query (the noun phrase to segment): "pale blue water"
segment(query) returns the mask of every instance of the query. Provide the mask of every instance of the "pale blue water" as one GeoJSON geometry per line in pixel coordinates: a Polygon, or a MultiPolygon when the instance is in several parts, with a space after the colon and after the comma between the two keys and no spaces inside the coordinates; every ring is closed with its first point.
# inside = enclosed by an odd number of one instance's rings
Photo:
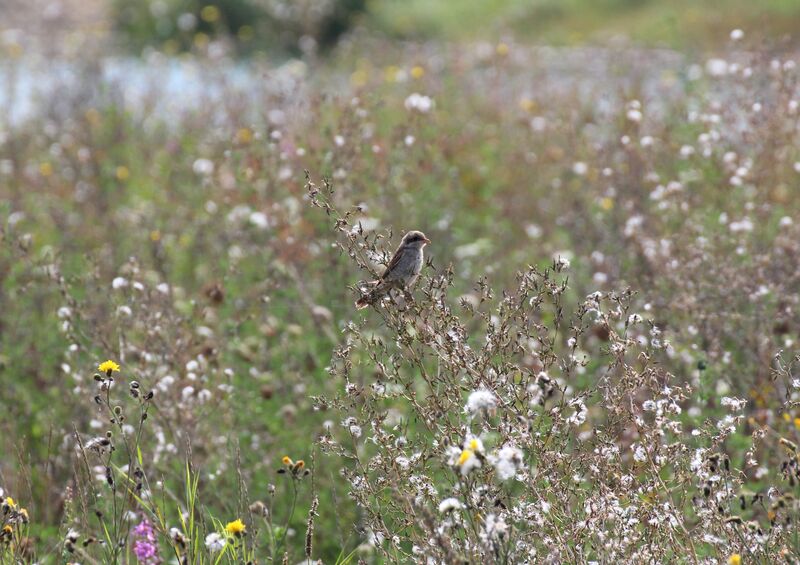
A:
{"type": "MultiPolygon", "coordinates": [[[[22,59],[0,61],[0,125],[15,126],[32,117],[67,117],[74,108],[112,103],[140,117],[171,118],[196,111],[219,110],[220,118],[235,105],[247,111],[265,114],[269,110],[260,106],[267,100],[284,108],[302,105],[307,98],[307,84],[313,80],[318,88],[314,91],[335,95],[352,95],[348,68],[337,71],[325,68],[309,69],[300,60],[271,65],[225,60],[218,62],[157,56],[149,59],[109,57],[96,62],[53,60],[29,56],[22,59]]],[[[649,111],[657,111],[659,106],[684,94],[688,64],[685,58],[674,52],[662,50],[621,50],[586,48],[582,49],[535,47],[518,51],[513,71],[502,74],[490,65],[475,64],[460,78],[473,88],[482,90],[502,104],[515,100],[522,94],[531,93],[557,100],[564,96],[574,96],[604,113],[615,111],[627,92],[636,93],[651,101],[649,111]]],[[[430,60],[445,66],[462,56],[463,50],[431,48],[430,60]]]]}
{"type": "Polygon", "coordinates": [[[269,69],[252,64],[227,61],[216,64],[198,61],[162,58],[148,62],[135,58],[107,58],[95,63],[86,63],[30,58],[25,60],[0,61],[0,123],[15,126],[34,116],[64,116],[77,104],[87,106],[113,101],[126,111],[164,118],[201,109],[223,108],[236,100],[261,99],[266,95],[281,97],[297,95],[304,85],[305,65],[296,61],[269,69]]]}

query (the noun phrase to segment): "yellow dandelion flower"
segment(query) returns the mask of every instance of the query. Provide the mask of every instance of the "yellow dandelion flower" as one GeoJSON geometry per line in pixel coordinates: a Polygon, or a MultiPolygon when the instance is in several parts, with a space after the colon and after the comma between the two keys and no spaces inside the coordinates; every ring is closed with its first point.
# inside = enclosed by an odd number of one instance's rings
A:
{"type": "Polygon", "coordinates": [[[16,507],[16,504],[13,498],[12,497],[8,497],[5,499],[5,503],[9,506],[13,508],[16,507]]]}
{"type": "Polygon", "coordinates": [[[741,565],[741,556],[737,553],[733,553],[735,554],[730,555],[727,561],[728,565],[741,565]]]}
{"type": "Polygon", "coordinates": [[[52,175],[53,173],[53,169],[52,165],[48,162],[44,162],[39,165],[39,170],[40,174],[44,177],[48,177],[52,175]]]}
{"type": "Polygon", "coordinates": [[[304,460],[299,460],[294,464],[295,470],[299,470],[304,468],[305,464],[304,460]]]}
{"type": "Polygon", "coordinates": [[[459,458],[458,463],[459,466],[463,466],[470,458],[474,456],[474,452],[473,451],[469,449],[464,449],[466,450],[463,450],[459,458]]]}
{"type": "Polygon", "coordinates": [[[472,438],[469,442],[469,449],[472,451],[478,451],[480,446],[479,442],[478,442],[477,438],[472,438]]]}
{"type": "Polygon", "coordinates": [[[496,49],[496,53],[501,56],[505,56],[509,54],[510,49],[508,45],[509,44],[503,43],[502,42],[497,45],[496,49]]]}
{"type": "Polygon", "coordinates": [[[603,210],[608,211],[610,211],[614,206],[614,201],[612,198],[608,197],[604,197],[600,202],[600,206],[603,210]]]}
{"type": "Polygon", "coordinates": [[[118,166],[115,171],[115,175],[118,180],[123,181],[127,180],[130,176],[130,170],[125,166],[118,166]]]}
{"type": "Polygon", "coordinates": [[[790,422],[792,418],[791,418],[790,414],[785,412],[784,414],[783,412],[783,418],[786,422],[790,422]]]}
{"type": "Polygon", "coordinates": [[[158,230],[154,230],[150,232],[150,240],[154,242],[157,242],[161,240],[161,232],[158,230]]]}
{"type": "Polygon", "coordinates": [[[243,144],[249,144],[253,139],[253,132],[249,128],[245,127],[241,128],[237,131],[236,138],[238,143],[243,144]]]}
{"type": "Polygon", "coordinates": [[[293,465],[293,463],[292,459],[288,456],[284,456],[282,459],[282,463],[285,465],[289,466],[293,465]]]}
{"type": "Polygon", "coordinates": [[[519,106],[523,111],[528,112],[532,112],[538,108],[536,102],[528,98],[522,98],[519,102],[519,106]]]}
{"type": "Polygon", "coordinates": [[[98,371],[108,374],[115,372],[120,372],[120,366],[115,362],[111,360],[108,360],[98,365],[98,371]]]}
{"type": "Polygon", "coordinates": [[[425,74],[425,69],[419,65],[412,67],[412,68],[410,72],[411,76],[415,79],[421,79],[425,74]]]}
{"type": "Polygon", "coordinates": [[[246,532],[246,528],[244,524],[241,519],[237,519],[237,520],[227,523],[225,527],[225,530],[228,535],[236,536],[238,537],[242,535],[246,532]]]}

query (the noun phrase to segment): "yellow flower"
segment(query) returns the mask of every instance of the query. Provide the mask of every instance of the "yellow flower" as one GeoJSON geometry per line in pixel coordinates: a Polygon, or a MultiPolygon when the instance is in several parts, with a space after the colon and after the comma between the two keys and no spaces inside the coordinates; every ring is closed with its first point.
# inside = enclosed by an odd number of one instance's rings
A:
{"type": "Polygon", "coordinates": [[[154,242],[156,242],[160,241],[161,237],[161,232],[158,230],[152,230],[150,234],[150,240],[154,242]]]}
{"type": "Polygon", "coordinates": [[[477,439],[478,438],[472,438],[469,442],[469,449],[472,451],[478,451],[480,447],[480,445],[477,439]]]}
{"type": "Polygon", "coordinates": [[[610,211],[614,206],[614,201],[612,198],[608,197],[603,197],[605,198],[601,199],[600,204],[601,208],[606,211],[610,211]]]}
{"type": "Polygon", "coordinates": [[[741,556],[737,553],[733,553],[735,554],[730,555],[727,561],[728,565],[741,565],[741,556]]]}
{"type": "Polygon", "coordinates": [[[497,45],[496,50],[497,54],[501,56],[505,56],[508,55],[510,49],[508,45],[502,42],[497,45]]]}
{"type": "Polygon", "coordinates": [[[464,449],[466,450],[463,450],[459,458],[458,463],[459,466],[463,466],[470,458],[474,456],[474,452],[473,451],[469,449],[464,449]]]}
{"type": "Polygon", "coordinates": [[[42,162],[39,167],[39,171],[42,176],[47,177],[51,176],[53,173],[53,169],[52,165],[48,162],[42,162]]]}
{"type": "Polygon", "coordinates": [[[115,171],[115,175],[118,180],[123,181],[127,180],[130,176],[130,170],[125,166],[118,166],[115,171]]]}
{"type": "Polygon", "coordinates": [[[120,366],[112,360],[108,360],[98,365],[98,371],[103,372],[107,374],[114,372],[120,372],[120,366]]]}
{"type": "Polygon", "coordinates": [[[522,98],[519,102],[519,108],[526,112],[531,112],[536,110],[537,106],[536,102],[528,98],[522,98]]]}
{"type": "Polygon", "coordinates": [[[5,501],[6,504],[11,507],[14,508],[16,507],[16,504],[13,498],[11,497],[7,497],[5,501]]]}
{"type": "Polygon", "coordinates": [[[250,129],[245,127],[246,128],[240,128],[237,132],[236,138],[238,143],[243,144],[249,144],[253,139],[253,134],[250,129]]]}
{"type": "Polygon", "coordinates": [[[288,456],[284,456],[282,459],[282,463],[285,465],[289,466],[293,465],[293,463],[292,459],[288,456]]]}
{"type": "Polygon", "coordinates": [[[412,68],[410,72],[411,76],[415,79],[419,79],[423,77],[425,74],[425,69],[418,65],[413,67],[412,68]]]}
{"type": "Polygon", "coordinates": [[[244,524],[241,519],[237,519],[237,520],[230,522],[225,526],[225,530],[227,534],[238,537],[242,535],[246,532],[246,528],[244,524]]]}

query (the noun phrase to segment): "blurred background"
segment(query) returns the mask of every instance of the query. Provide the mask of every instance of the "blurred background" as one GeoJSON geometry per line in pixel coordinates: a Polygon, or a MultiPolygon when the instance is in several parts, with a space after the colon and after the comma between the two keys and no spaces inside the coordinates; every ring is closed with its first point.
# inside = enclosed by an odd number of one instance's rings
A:
{"type": "MultiPolygon", "coordinates": [[[[750,399],[753,421],[772,423],[790,438],[800,433],[800,415],[781,411],[783,393],[773,386],[771,359],[800,338],[797,307],[800,278],[798,86],[795,57],[800,38],[800,1],[777,0],[0,0],[0,406],[0,489],[29,507],[31,554],[53,562],[68,527],[98,534],[89,502],[93,485],[103,485],[103,467],[87,472],[75,462],[75,433],[88,440],[108,425],[94,402],[94,368],[109,357],[121,363],[121,374],[159,392],[141,445],[146,469],[169,492],[181,492],[188,453],[199,472],[205,519],[233,520],[277,483],[275,501],[298,562],[311,496],[302,490],[296,514],[285,516],[293,494],[274,474],[284,456],[314,462],[319,495],[318,554],[327,563],[360,546],[366,559],[379,561],[360,509],[350,500],[343,472],[353,460],[320,454],[319,437],[351,441],[340,422],[348,415],[314,399],[342,395],[345,383],[330,378],[327,367],[348,323],[355,319],[352,285],[365,275],[334,249],[330,219],[307,204],[307,180],[331,179],[340,210],[362,205],[355,217],[390,250],[403,230],[421,228],[435,242],[429,249],[436,270],[454,265],[453,297],[480,304],[475,281],[488,279],[500,296],[524,265],[550,266],[556,256],[570,259],[568,307],[576,307],[588,293],[634,290],[633,307],[657,322],[673,345],[662,364],[696,387],[686,426],[721,412],[714,398],[728,394],[750,399]]],[[[374,367],[363,352],[350,378],[364,388],[374,382],[374,367]]],[[[407,405],[385,400],[386,422],[403,422],[407,405]]],[[[357,321],[382,334],[380,319],[368,310],[357,321]]],[[[730,439],[733,454],[750,447],[747,434],[730,439]]],[[[603,349],[602,331],[585,347],[603,349]]],[[[168,525],[177,524],[175,505],[170,498],[168,525]]]]}
{"type": "Polygon", "coordinates": [[[466,0],[462,1],[428,0],[226,0],[208,3],[201,0],[53,0],[6,0],[0,8],[5,41],[46,48],[65,54],[71,49],[102,45],[106,54],[138,56],[153,50],[175,55],[208,47],[209,43],[222,41],[226,51],[237,56],[290,56],[313,52],[325,54],[347,33],[355,31],[401,40],[425,41],[429,40],[470,41],[500,37],[537,44],[560,45],[604,44],[628,40],[642,46],[687,49],[715,49],[733,28],[755,29],[764,39],[793,41],[790,36],[800,21],[800,6],[791,0],[764,0],[756,3],[743,0],[710,0],[702,2],[687,0],[466,0]]]}

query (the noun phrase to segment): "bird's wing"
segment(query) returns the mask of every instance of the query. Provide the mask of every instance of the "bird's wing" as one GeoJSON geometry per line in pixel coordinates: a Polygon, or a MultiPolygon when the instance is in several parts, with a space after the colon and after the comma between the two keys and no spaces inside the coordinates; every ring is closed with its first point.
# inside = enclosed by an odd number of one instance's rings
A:
{"type": "Polygon", "coordinates": [[[382,275],[380,280],[386,280],[387,276],[393,271],[399,262],[401,257],[408,252],[408,248],[405,248],[401,243],[396,250],[393,255],[386,269],[382,275]]]}

